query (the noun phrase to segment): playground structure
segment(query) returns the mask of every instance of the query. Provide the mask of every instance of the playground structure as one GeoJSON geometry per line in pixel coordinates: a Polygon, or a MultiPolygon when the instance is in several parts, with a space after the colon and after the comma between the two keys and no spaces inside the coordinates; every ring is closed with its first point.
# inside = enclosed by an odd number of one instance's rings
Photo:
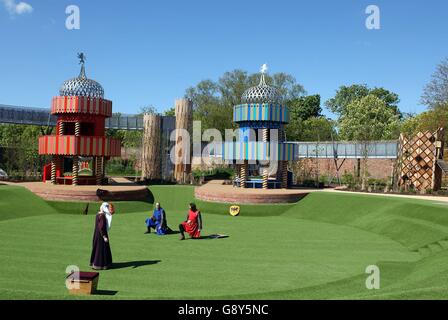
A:
{"type": "Polygon", "coordinates": [[[265,69],[263,67],[259,85],[245,91],[241,99],[243,104],[234,107],[233,116],[234,122],[239,126],[238,142],[224,142],[223,159],[228,163],[236,164],[240,189],[249,187],[267,189],[288,188],[288,161],[295,160],[295,144],[285,142],[284,125],[289,122],[289,114],[288,109],[283,103],[281,95],[277,89],[266,84],[265,79],[265,69]],[[253,177],[250,172],[257,172],[261,179],[253,177]]]}
{"type": "Polygon", "coordinates": [[[400,135],[399,144],[399,149],[397,163],[399,167],[400,173],[398,185],[407,189],[413,188],[418,191],[432,190],[436,191],[441,189],[443,174],[448,172],[448,165],[443,161],[444,139],[444,129],[440,128],[434,133],[428,131],[424,132],[420,132],[415,136],[410,138],[400,135]]]}
{"type": "Polygon", "coordinates": [[[105,162],[111,157],[121,157],[121,141],[105,136],[105,119],[112,115],[112,102],[104,98],[104,91],[101,85],[95,81],[87,78],[85,72],[84,57],[80,56],[81,70],[78,77],[64,82],[60,90],[60,95],[52,99],[51,114],[57,116],[56,134],[39,137],[39,155],[52,155],[51,164],[44,167],[43,182],[50,180],[52,184],[76,185],[104,185],[105,169],[105,162]],[[91,174],[80,175],[80,158],[84,164],[91,161],[92,165],[91,174]]]}

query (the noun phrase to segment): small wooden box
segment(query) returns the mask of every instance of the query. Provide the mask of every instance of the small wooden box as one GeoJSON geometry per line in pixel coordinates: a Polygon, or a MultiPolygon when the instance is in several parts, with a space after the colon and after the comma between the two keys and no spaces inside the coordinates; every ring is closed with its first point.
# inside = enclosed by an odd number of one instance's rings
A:
{"type": "Polygon", "coordinates": [[[99,277],[99,273],[95,272],[73,272],[67,277],[66,281],[66,285],[68,289],[70,294],[77,295],[90,295],[96,293],[99,277]]]}

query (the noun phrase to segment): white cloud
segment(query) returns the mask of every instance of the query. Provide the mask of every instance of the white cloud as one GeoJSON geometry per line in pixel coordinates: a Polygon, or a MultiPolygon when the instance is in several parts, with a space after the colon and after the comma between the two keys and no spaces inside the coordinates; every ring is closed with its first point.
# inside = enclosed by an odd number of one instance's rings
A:
{"type": "Polygon", "coordinates": [[[33,11],[33,7],[29,4],[25,2],[21,2],[17,3],[16,2],[15,0],[1,0],[3,3],[5,7],[11,15],[20,15],[28,13],[30,13],[33,11]]]}

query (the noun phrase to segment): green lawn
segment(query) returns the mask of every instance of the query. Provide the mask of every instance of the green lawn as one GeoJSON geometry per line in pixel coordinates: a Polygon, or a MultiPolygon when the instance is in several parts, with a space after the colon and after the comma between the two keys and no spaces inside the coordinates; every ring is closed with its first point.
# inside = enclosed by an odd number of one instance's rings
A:
{"type": "MultiPolygon", "coordinates": [[[[243,206],[240,217],[230,217],[227,205],[196,201],[203,214],[205,234],[222,233],[229,235],[227,239],[178,241],[178,235],[165,236],[145,235],[144,221],[152,207],[152,203],[138,202],[116,203],[117,213],[114,217],[111,233],[111,245],[116,269],[101,271],[99,285],[100,295],[78,299],[172,299],[183,298],[206,299],[331,299],[448,298],[448,211],[447,205],[415,200],[317,192],[308,196],[297,204],[269,206],[243,206]],[[373,291],[365,289],[365,267],[376,263],[381,269],[381,289],[373,291]]],[[[77,203],[46,202],[20,187],[0,186],[0,299],[72,299],[64,285],[65,270],[68,265],[78,265],[83,270],[88,271],[94,215],[100,204],[90,203],[89,216],[81,215],[86,205],[77,203]]],[[[193,200],[193,188],[186,186],[150,186],[155,201],[160,201],[167,212],[169,225],[174,229],[185,218],[187,206],[193,200]]]]}

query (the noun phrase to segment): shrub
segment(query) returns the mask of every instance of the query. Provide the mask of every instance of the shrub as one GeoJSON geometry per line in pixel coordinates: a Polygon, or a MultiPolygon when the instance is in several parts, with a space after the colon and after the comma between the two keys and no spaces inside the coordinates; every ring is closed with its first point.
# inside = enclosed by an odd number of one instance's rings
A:
{"type": "Polygon", "coordinates": [[[209,170],[205,170],[195,169],[192,173],[194,178],[197,179],[201,177],[203,177],[207,179],[230,179],[234,177],[235,175],[235,170],[232,168],[214,168],[209,170]]]}
{"type": "Polygon", "coordinates": [[[343,184],[348,186],[347,187],[350,189],[352,189],[356,188],[357,182],[353,174],[346,172],[344,172],[343,176],[342,174],[342,179],[341,179],[343,184]]]}

